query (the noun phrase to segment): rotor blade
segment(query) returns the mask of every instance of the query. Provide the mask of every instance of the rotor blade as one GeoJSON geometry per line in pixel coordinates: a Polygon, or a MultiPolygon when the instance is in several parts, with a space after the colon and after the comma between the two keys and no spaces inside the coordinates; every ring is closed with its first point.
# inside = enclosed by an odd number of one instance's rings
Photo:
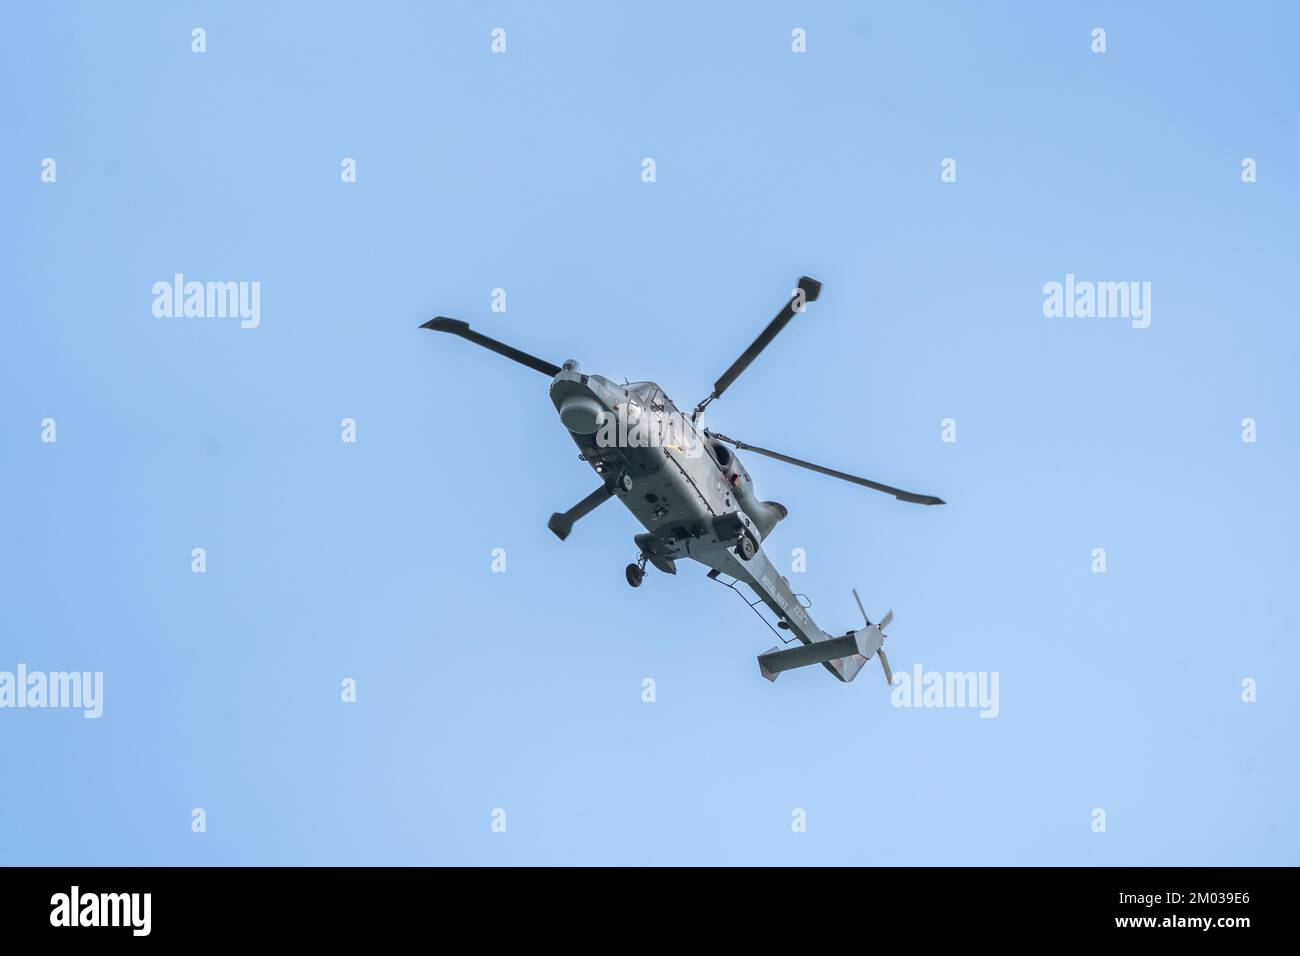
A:
{"type": "Polygon", "coordinates": [[[871,623],[867,614],[861,602],[857,591],[853,588],[852,592],[856,602],[864,619],[865,625],[866,627],[870,627],[871,623]]]}
{"type": "Polygon", "coordinates": [[[877,655],[879,658],[888,684],[892,685],[892,671],[885,653],[883,647],[877,649],[877,655]]]}
{"type": "Polygon", "coordinates": [[[880,483],[825,467],[733,439],[715,432],[707,432],[713,437],[731,444],[741,450],[749,451],[833,477],[893,495],[899,500],[928,505],[945,504],[943,500],[938,497],[913,493],[880,483]]]}
{"type": "Polygon", "coordinates": [[[882,631],[893,621],[893,612],[891,610],[887,612],[878,625],[882,631]]]}
{"type": "Polygon", "coordinates": [[[462,321],[440,316],[421,325],[420,327],[456,335],[553,378],[561,371],[560,367],[530,354],[517,349],[472,330],[468,324],[462,321]]]}
{"type": "MultiPolygon", "coordinates": [[[[801,297],[797,294],[791,297],[789,301],[752,343],[715,383],[711,398],[718,398],[771,342],[796,314],[795,306],[801,297]]],[[[797,281],[804,303],[815,301],[820,293],[821,283],[804,275],[797,281]]]]}

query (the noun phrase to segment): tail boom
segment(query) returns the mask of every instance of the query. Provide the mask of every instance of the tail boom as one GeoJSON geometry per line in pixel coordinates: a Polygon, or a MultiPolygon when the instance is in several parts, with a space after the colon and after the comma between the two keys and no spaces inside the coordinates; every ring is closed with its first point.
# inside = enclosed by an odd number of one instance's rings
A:
{"type": "Polygon", "coordinates": [[[717,548],[706,555],[694,555],[715,569],[711,574],[726,573],[744,582],[801,643],[796,646],[771,649],[758,657],[761,675],[772,682],[784,671],[820,663],[839,680],[846,683],[853,680],[866,662],[879,651],[884,638],[882,628],[888,624],[889,616],[877,626],[867,622],[863,628],[835,637],[816,625],[782,576],[778,573],[760,547],[752,560],[742,561],[729,550],[717,548]]]}

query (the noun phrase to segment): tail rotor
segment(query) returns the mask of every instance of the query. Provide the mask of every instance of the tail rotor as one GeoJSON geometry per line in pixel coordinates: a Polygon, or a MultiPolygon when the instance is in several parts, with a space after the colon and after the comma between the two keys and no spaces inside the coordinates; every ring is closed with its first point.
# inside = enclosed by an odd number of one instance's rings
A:
{"type": "Polygon", "coordinates": [[[853,595],[864,620],[865,641],[861,642],[867,649],[873,649],[875,654],[880,660],[887,683],[892,686],[893,673],[884,650],[883,643],[886,637],[884,630],[893,620],[893,610],[888,611],[879,623],[873,625],[865,611],[857,591],[853,589],[853,595]]]}

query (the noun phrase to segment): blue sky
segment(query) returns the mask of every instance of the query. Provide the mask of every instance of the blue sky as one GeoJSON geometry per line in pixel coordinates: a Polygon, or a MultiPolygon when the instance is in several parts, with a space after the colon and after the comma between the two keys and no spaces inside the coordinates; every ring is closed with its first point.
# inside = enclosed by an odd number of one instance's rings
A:
{"type": "Polygon", "coordinates": [[[520,863],[1297,864],[1294,585],[1297,578],[1297,122],[1296,9],[1290,4],[789,4],[748,5],[382,4],[340,7],[211,3],[10,7],[0,41],[4,86],[0,248],[7,302],[0,359],[0,478],[8,504],[0,560],[0,669],[103,671],[105,712],[0,709],[0,862],[64,864],[520,863]],[[765,546],[780,568],[802,547],[808,570],[791,578],[827,631],[855,624],[854,586],[871,612],[896,611],[887,646],[895,669],[997,672],[1001,711],[895,708],[874,663],[848,686],[815,667],[767,684],[753,658],[773,644],[768,630],[697,567],[630,591],[622,579],[639,526],[616,505],[601,507],[560,544],[545,523],[594,487],[535,373],[416,326],[449,314],[534,353],[615,378],[654,379],[687,407],[703,396],[806,272],[826,283],[822,296],[709,411],[709,425],[745,440],[948,500],[924,509],[761,458],[744,458],[761,494],[791,509],[765,546]],[[260,282],[261,325],[152,315],[152,285],[179,273],[196,280],[260,282]],[[1043,284],[1078,278],[1152,283],[1151,324],[1043,317],[1043,284]],[[507,313],[490,311],[492,289],[507,289],[507,313]],[[341,419],[357,421],[357,442],[340,441],[341,419]],[[191,573],[193,548],[206,549],[207,573],[191,573]],[[357,681],[357,703],[340,701],[342,679],[357,681]],[[807,53],[791,52],[792,29],[806,29],[807,53]],[[1242,183],[1243,158],[1256,159],[1258,182],[1242,183]]]}

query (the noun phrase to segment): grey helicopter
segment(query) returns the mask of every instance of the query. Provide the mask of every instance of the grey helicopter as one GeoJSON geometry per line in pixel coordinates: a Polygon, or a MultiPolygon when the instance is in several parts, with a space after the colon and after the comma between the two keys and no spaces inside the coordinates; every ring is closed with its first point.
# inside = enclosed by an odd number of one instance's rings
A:
{"type": "Polygon", "coordinates": [[[839,636],[822,631],[809,616],[806,596],[797,595],[765,554],[761,544],[789,512],[783,504],[758,499],[750,475],[733,450],[750,452],[889,494],[901,501],[929,505],[945,504],[939,497],[912,493],[737,440],[704,427],[700,419],[707,406],[722,395],[798,313],[820,296],[821,283],[804,275],[782,309],[714,384],[711,393],[688,415],[681,412],[655,382],[620,383],[583,371],[574,359],[559,366],[472,330],[466,322],[441,316],[424,323],[423,328],[455,335],[548,376],[550,398],[583,459],[600,479],[600,486],[568,510],[551,515],[547,527],[563,542],[577,521],[611,498],[618,498],[646,530],[634,538],[638,557],[625,570],[628,585],[641,587],[647,563],[665,574],[675,575],[677,561],[690,558],[709,568],[708,577],[736,591],[770,629],[772,624],[757,608],[761,603],[776,616],[779,645],[757,656],[761,675],[771,681],[787,670],[820,663],[842,682],[850,682],[873,656],[879,657],[887,684],[893,677],[883,645],[893,611],[872,624],[856,590],[852,591],[865,623],[839,636]],[[752,602],[737,586],[744,583],[756,597],[752,602]]]}

